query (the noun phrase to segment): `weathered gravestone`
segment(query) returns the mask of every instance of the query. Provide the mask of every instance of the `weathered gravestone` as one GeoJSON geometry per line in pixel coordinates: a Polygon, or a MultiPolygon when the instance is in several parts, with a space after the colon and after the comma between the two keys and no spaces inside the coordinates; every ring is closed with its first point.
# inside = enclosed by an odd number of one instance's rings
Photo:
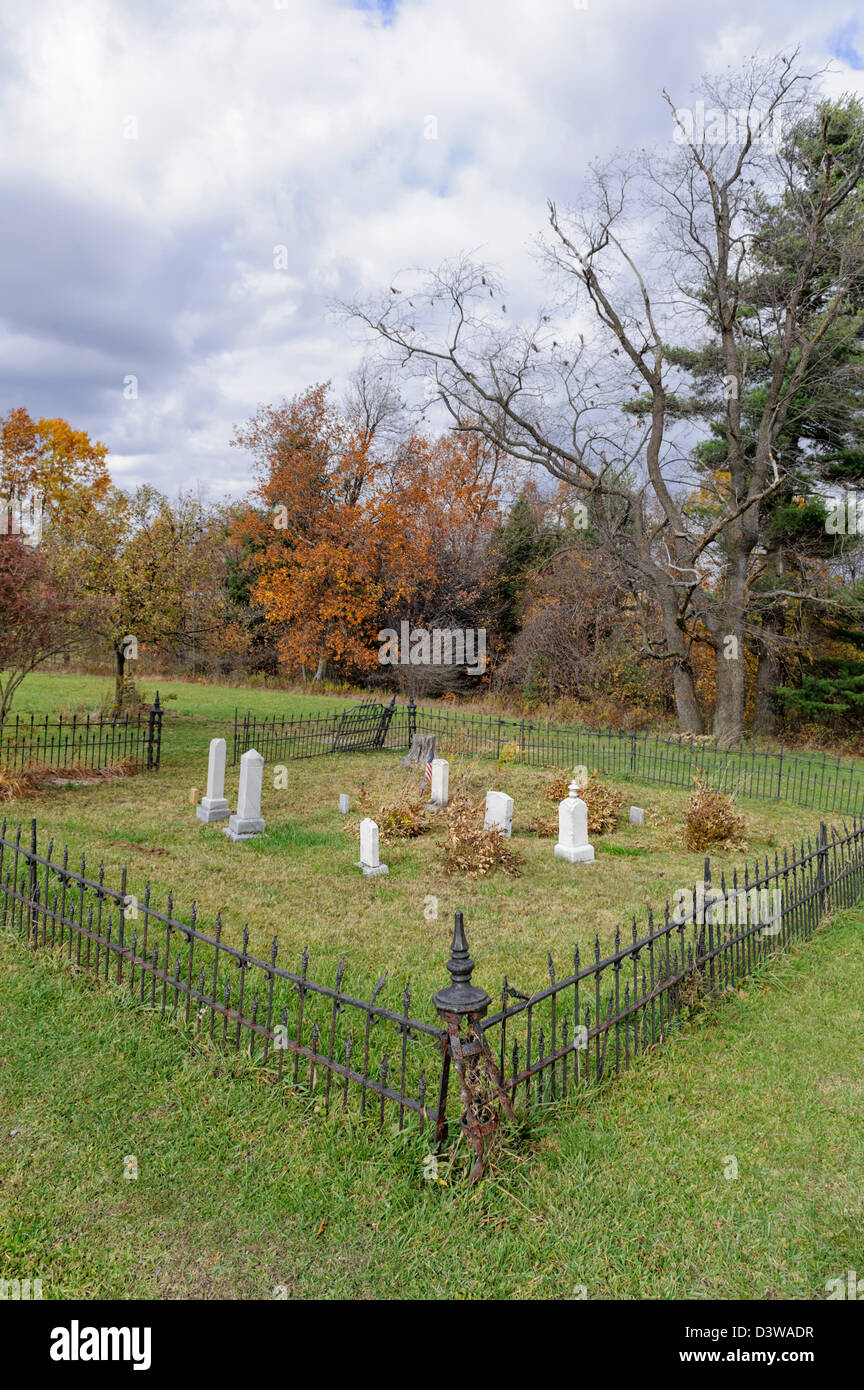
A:
{"type": "Polygon", "coordinates": [[[554,849],[554,856],[571,863],[595,861],[594,850],[588,841],[588,809],[586,803],[578,795],[580,788],[575,780],[569,785],[569,796],[559,803],[559,839],[554,849]]]}
{"type": "Polygon", "coordinates": [[[224,789],[226,758],[226,741],[222,738],[211,739],[209,750],[207,784],[206,794],[196,809],[197,818],[203,823],[221,822],[230,816],[230,805],[224,796],[224,789]]]}
{"type": "Polygon", "coordinates": [[[386,875],[389,871],[388,866],[380,863],[379,850],[379,828],[372,818],[366,817],[360,823],[360,861],[354,866],[361,869],[366,876],[386,875]]]}
{"type": "Polygon", "coordinates": [[[629,812],[629,823],[635,825],[642,825],[644,821],[644,811],[642,808],[635,806],[631,806],[629,812]]]}
{"type": "Polygon", "coordinates": [[[502,792],[493,790],[488,792],[486,797],[484,825],[487,829],[491,827],[497,828],[503,837],[510,838],[512,834],[512,823],[514,811],[514,801],[510,796],[502,792]]]}
{"type": "Polygon", "coordinates": [[[230,816],[228,823],[223,832],[233,841],[245,840],[263,832],[265,828],[265,822],[261,817],[261,805],[264,759],[256,750],[252,749],[244,753],[240,760],[240,770],[237,813],[230,816]]]}
{"type": "Polygon", "coordinates": [[[447,807],[449,799],[449,762],[442,758],[434,758],[431,767],[430,806],[443,809],[447,807]]]}
{"type": "Polygon", "coordinates": [[[348,795],[343,793],[339,797],[339,810],[341,814],[348,814],[350,810],[350,800],[348,795]]]}
{"type": "Polygon", "coordinates": [[[401,761],[401,766],[409,766],[416,765],[425,769],[426,765],[435,758],[435,735],[415,733],[408,753],[401,761]]]}

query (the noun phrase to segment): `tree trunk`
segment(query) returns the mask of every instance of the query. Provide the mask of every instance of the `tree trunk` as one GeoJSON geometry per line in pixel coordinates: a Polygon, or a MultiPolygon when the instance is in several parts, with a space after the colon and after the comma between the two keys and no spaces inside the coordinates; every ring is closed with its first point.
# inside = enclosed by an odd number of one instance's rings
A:
{"type": "Polygon", "coordinates": [[[122,711],[125,688],[125,667],[126,663],[125,652],[125,642],[119,646],[115,646],[115,689],[114,708],[119,715],[122,711]]]}
{"type": "Polygon", "coordinates": [[[696,695],[692,672],[688,664],[680,664],[676,662],[673,668],[673,683],[680,733],[702,734],[704,730],[703,716],[696,695]]]}
{"type": "Polygon", "coordinates": [[[743,634],[728,629],[715,643],[717,671],[717,695],[712,730],[719,743],[726,744],[736,743],[742,738],[745,691],[745,667],[743,645],[743,634]],[[732,637],[736,639],[737,649],[733,655],[725,655],[725,641],[732,637]]]}
{"type": "MultiPolygon", "coordinates": [[[[781,680],[780,643],[786,624],[786,603],[783,598],[769,604],[762,618],[762,641],[758,662],[756,699],[754,715],[754,732],[766,736],[774,736],[777,731],[778,720],[776,707],[772,698],[772,692],[781,680]]],[[[777,588],[784,571],[782,552],[776,551],[768,556],[766,563],[766,572],[777,588]]]]}
{"type": "Polygon", "coordinates": [[[678,622],[677,601],[673,587],[669,586],[658,593],[667,649],[673,656],[673,686],[680,733],[701,734],[704,730],[703,716],[696,695],[692,671],[685,636],[678,622]]]}
{"type": "Polygon", "coordinates": [[[780,666],[776,648],[773,644],[775,633],[773,626],[763,622],[763,630],[765,634],[765,645],[760,653],[758,662],[756,696],[753,726],[753,732],[765,736],[774,736],[777,731],[777,712],[772,696],[773,689],[780,683],[780,666]]]}

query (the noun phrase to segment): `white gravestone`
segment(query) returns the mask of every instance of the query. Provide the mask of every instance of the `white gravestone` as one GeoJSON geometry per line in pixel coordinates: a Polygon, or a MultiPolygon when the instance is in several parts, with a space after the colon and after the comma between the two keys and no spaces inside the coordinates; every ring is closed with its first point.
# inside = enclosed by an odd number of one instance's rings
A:
{"type": "Polygon", "coordinates": [[[434,758],[431,767],[430,805],[442,809],[447,807],[449,798],[449,762],[442,758],[434,758]]]}
{"type": "Polygon", "coordinates": [[[341,814],[348,814],[350,809],[350,802],[348,794],[342,793],[339,797],[339,810],[341,814]]]}
{"type": "Polygon", "coordinates": [[[360,848],[361,860],[354,866],[361,869],[366,876],[386,875],[389,871],[388,866],[380,863],[379,852],[379,828],[372,818],[365,817],[360,824],[360,848]]]}
{"type": "Polygon", "coordinates": [[[588,809],[586,803],[578,795],[580,788],[575,780],[569,785],[569,796],[559,803],[559,840],[554,849],[554,856],[571,863],[595,861],[594,850],[588,841],[588,809]]]}
{"type": "Polygon", "coordinates": [[[510,838],[512,833],[512,823],[514,811],[514,801],[510,796],[502,792],[492,790],[488,792],[486,797],[485,810],[484,828],[496,827],[504,838],[510,838]]]}
{"type": "Polygon", "coordinates": [[[229,804],[224,795],[224,789],[226,758],[226,741],[222,738],[211,739],[209,750],[207,784],[206,794],[196,809],[197,818],[203,823],[219,822],[227,819],[230,814],[229,804]]]}
{"type": "Polygon", "coordinates": [[[629,823],[635,825],[642,825],[644,820],[644,811],[641,807],[631,806],[629,812],[629,823]]]}
{"type": "Polygon", "coordinates": [[[256,750],[250,749],[242,755],[240,762],[240,771],[237,814],[231,816],[223,832],[233,841],[246,840],[264,831],[266,822],[261,818],[261,805],[264,759],[256,750]]]}

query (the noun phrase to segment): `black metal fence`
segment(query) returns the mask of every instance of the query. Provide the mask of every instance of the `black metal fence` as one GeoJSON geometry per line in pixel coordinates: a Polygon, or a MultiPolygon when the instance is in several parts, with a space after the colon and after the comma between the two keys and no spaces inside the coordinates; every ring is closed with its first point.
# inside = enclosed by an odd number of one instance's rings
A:
{"type": "Polygon", "coordinates": [[[194,906],[186,922],[175,917],[172,893],[163,912],[153,905],[149,883],[140,898],[128,892],[126,865],[117,886],[106,884],[103,866],[89,876],[84,854],[73,867],[67,847],[56,861],[53,841],[39,854],[35,819],[24,844],[20,824],[12,838],[4,820],[0,837],[0,925],[24,936],[33,948],[60,951],[76,965],[129,990],[143,1004],[234,1051],[246,1050],[250,1059],[275,1070],[278,1079],[321,1096],[326,1111],[335,1103],[347,1106],[349,1088],[359,1088],[361,1112],[374,1106],[379,1125],[383,1125],[386,1101],[397,1105],[400,1126],[408,1111],[427,1118],[424,1040],[441,1046],[441,1028],[410,1017],[411,991],[407,982],[392,1008],[383,999],[388,976],[382,975],[364,1000],[347,991],[343,959],[329,984],[309,977],[309,952],[304,950],[296,972],[278,963],[278,940],[274,937],[268,960],[250,953],[248,926],[237,946],[223,939],[221,916],[217,916],[212,935],[198,928],[194,906]]]}
{"type": "Polygon", "coordinates": [[[395,697],[388,706],[369,700],[335,713],[303,715],[287,717],[276,716],[259,718],[248,712],[241,718],[235,707],[232,746],[232,763],[236,765],[244,751],[253,747],[267,760],[275,763],[335,752],[373,751],[387,746],[389,729],[396,710],[395,697]]]}
{"type": "MultiPolygon", "coordinates": [[[[571,767],[581,765],[603,774],[672,787],[691,788],[699,777],[721,791],[747,798],[777,800],[838,815],[864,814],[864,765],[859,760],[783,749],[766,753],[741,745],[731,748],[644,733],[603,732],[411,704],[394,709],[380,742],[366,746],[407,749],[415,732],[435,734],[438,755],[503,758],[538,766],[571,767]]],[[[337,735],[341,714],[259,719],[248,713],[241,720],[235,710],[233,762],[252,745],[268,760],[282,761],[340,751],[337,735]]]]}
{"type": "Polygon", "coordinates": [[[161,756],[162,712],[158,692],[150,710],[118,718],[106,716],[38,717],[34,714],[8,716],[0,725],[0,768],[13,772],[38,767],[65,769],[77,767],[98,770],[132,759],[136,770],[158,770],[161,756]]]}
{"type": "Polygon", "coordinates": [[[308,950],[294,972],[281,965],[275,937],[268,960],[249,953],[247,927],[238,946],[224,940],[220,916],[209,934],[197,925],[194,907],[187,922],[175,916],[171,894],[164,912],[154,907],[148,884],[140,898],[129,892],[125,866],[118,887],[106,885],[103,867],[89,877],[83,855],[74,868],[67,849],[55,860],[53,839],[41,855],[34,820],[26,844],[19,825],[14,836],[0,830],[0,927],[19,933],[34,950],[49,949],[133,994],[142,1003],[226,1048],[247,1050],[251,1060],[274,1071],[279,1080],[318,1098],[325,1112],[358,1096],[360,1109],[382,1127],[389,1106],[401,1128],[410,1115],[433,1122],[439,1142],[447,1137],[448,1078],[451,1062],[459,1074],[462,1127],[478,1153],[473,1175],[482,1171],[484,1138],[517,1101],[526,1108],[563,1099],[580,1088],[628,1070],[642,1052],[668,1035],[673,1022],[700,1001],[732,989],[770,956],[808,938],[825,915],[864,898],[864,822],[821,829],[819,837],[713,885],[709,860],[705,860],[704,877],[640,929],[634,919],[628,942],[616,933],[614,952],[604,955],[595,935],[593,959],[583,963],[577,944],[568,972],[560,974],[548,956],[547,983],[529,992],[504,979],[499,1010],[488,1016],[491,998],[475,984],[459,912],[448,969],[452,983],[436,995],[437,1024],[413,1016],[410,984],[387,1006],[385,972],[365,998],[346,989],[344,958],[330,983],[310,979],[308,950]]]}
{"type": "Polygon", "coordinates": [[[753,868],[712,885],[709,859],[705,861],[704,881],[685,891],[673,906],[667,902],[659,920],[649,910],[647,930],[640,933],[634,918],[629,941],[616,931],[614,952],[603,954],[595,936],[593,959],[583,962],[577,945],[570,968],[561,975],[548,956],[548,983],[528,994],[503,981],[500,1010],[483,1020],[483,1032],[498,1057],[505,1091],[529,1104],[564,1098],[570,1089],[627,1070],[639,1054],[668,1034],[670,1022],[701,999],[731,990],[771,955],[809,937],[826,913],[856,904],[864,897],[864,822],[842,830],[822,824],[816,845],[809,841],[753,868]]]}

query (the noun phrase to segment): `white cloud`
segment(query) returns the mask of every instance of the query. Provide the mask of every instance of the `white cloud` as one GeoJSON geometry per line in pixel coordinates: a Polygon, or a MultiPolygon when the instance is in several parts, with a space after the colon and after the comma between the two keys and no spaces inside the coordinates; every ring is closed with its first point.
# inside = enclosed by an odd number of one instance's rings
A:
{"type": "MultiPolygon", "coordinates": [[[[768,0],[757,10],[746,0],[703,11],[682,0],[591,0],[585,12],[566,0],[404,0],[387,23],[376,13],[334,0],[240,0],[139,4],[84,0],[66,8],[6,0],[0,92],[0,183],[13,216],[0,251],[0,410],[24,403],[35,413],[62,414],[109,444],[119,482],[147,479],[167,488],[204,476],[217,487],[242,487],[243,465],[229,443],[232,427],[265,401],[330,376],[340,383],[360,355],[354,334],[325,314],[332,296],[386,286],[403,266],[434,264],[467,248],[502,269],[513,311],[529,308],[540,289],[530,243],[543,224],[545,198],[574,199],[590,158],[669,136],[669,119],[658,93],[665,84],[684,100],[702,72],[800,42],[804,61],[819,65],[830,56],[832,36],[849,21],[845,3],[768,0]],[[139,375],[142,389],[133,411],[121,395],[126,374],[139,375]],[[287,247],[287,270],[274,270],[275,246],[287,247]],[[437,119],[437,139],[423,138],[428,116],[437,119]]],[[[829,80],[831,91],[864,86],[863,75],[848,68],[829,80]]]]}

